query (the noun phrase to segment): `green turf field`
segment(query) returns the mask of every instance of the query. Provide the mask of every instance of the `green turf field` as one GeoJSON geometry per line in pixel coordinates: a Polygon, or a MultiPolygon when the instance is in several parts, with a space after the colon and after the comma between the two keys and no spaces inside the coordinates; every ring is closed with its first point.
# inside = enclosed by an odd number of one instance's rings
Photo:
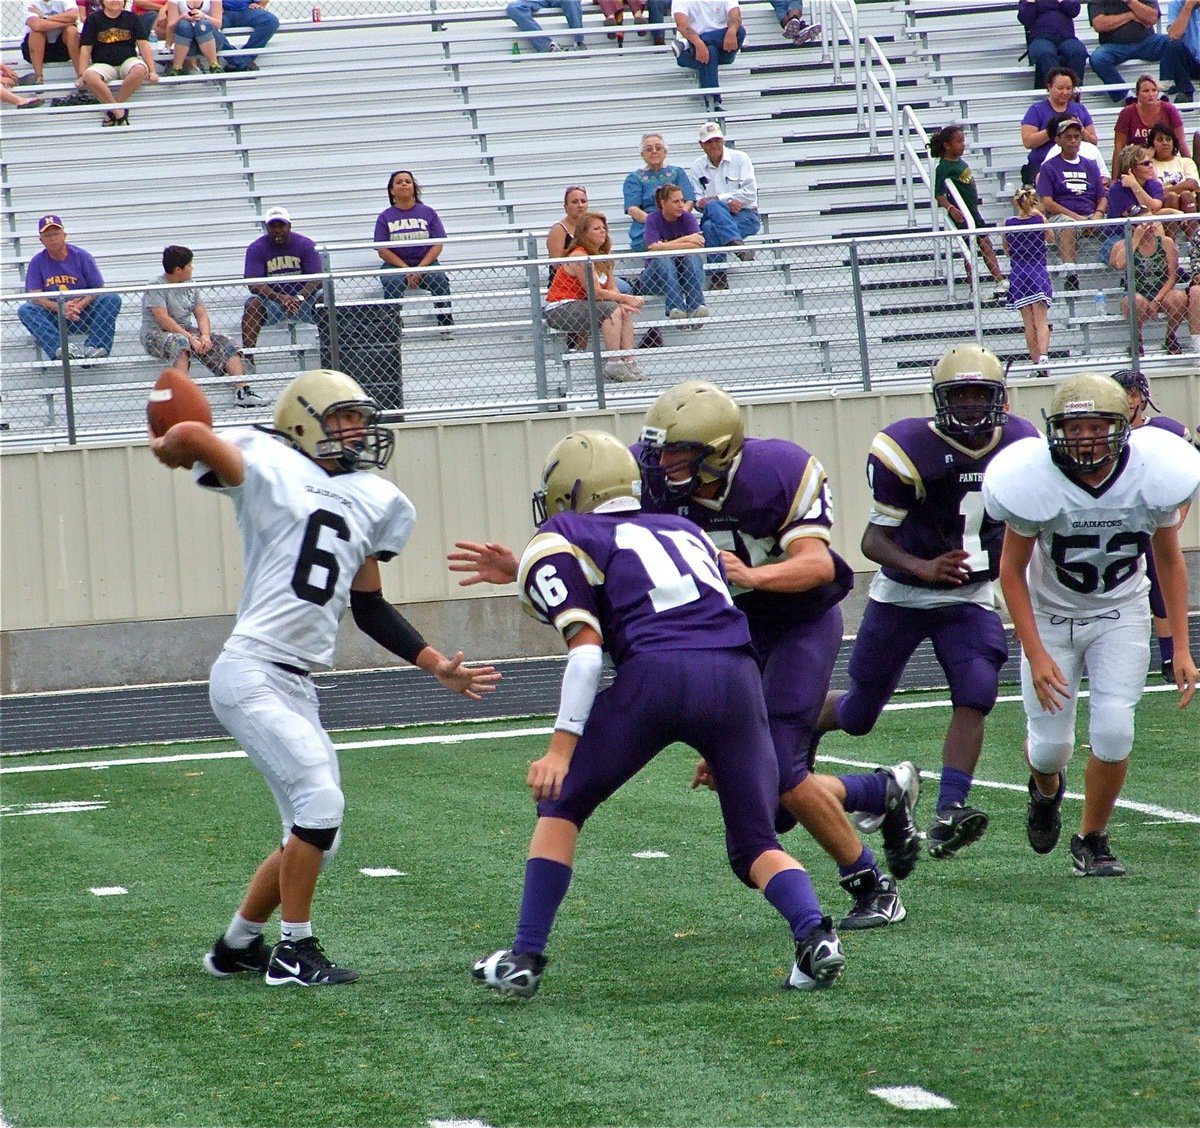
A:
{"type": "MultiPolygon", "coordinates": [[[[689,790],[693,755],[673,747],[598,814],[582,836],[576,876],[548,950],[552,962],[535,1001],[503,1000],[467,982],[470,962],[511,940],[532,813],[522,781],[544,738],[504,736],[501,724],[338,736],[348,796],[345,845],[320,884],[314,922],[332,958],[363,972],[357,985],[305,991],[206,976],[199,961],[236,906],[245,880],[275,834],[275,812],[259,775],[243,758],[198,758],[227,744],[4,758],[3,771],[0,1112],[10,1125],[419,1125],[448,1120],[493,1125],[1182,1125],[1200,1122],[1197,707],[1181,714],[1175,694],[1148,693],[1138,712],[1138,740],[1124,798],[1142,806],[1117,810],[1110,837],[1131,872],[1122,880],[1074,879],[1065,842],[1078,817],[1078,800],[1064,804],[1064,840],[1053,855],[1038,858],[1025,844],[1021,705],[1006,701],[993,714],[979,780],[973,799],[993,820],[985,839],[951,861],[924,859],[902,889],[909,919],[888,929],[845,935],[848,969],[833,991],[781,992],[792,954],[786,928],[759,896],[739,885],[726,868],[715,798],[689,790]],[[906,1111],[871,1091],[908,1086],[937,1095],[954,1107],[906,1111]],[[13,769],[170,755],[173,762],[34,772],[13,769]],[[44,810],[35,804],[74,804],[95,809],[44,810]]],[[[829,737],[821,747],[825,767],[911,758],[936,771],[947,712],[938,694],[923,694],[888,712],[869,738],[829,737]]],[[[832,865],[801,832],[784,842],[809,868],[824,904],[835,916],[849,904],[832,865]]],[[[928,822],[937,784],[927,778],[918,822],[928,822]]]]}

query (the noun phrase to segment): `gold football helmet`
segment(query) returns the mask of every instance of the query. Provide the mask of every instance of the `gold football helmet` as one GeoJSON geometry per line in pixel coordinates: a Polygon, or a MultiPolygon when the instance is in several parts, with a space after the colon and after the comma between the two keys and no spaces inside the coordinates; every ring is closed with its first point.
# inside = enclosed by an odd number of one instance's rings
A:
{"type": "Polygon", "coordinates": [[[642,489],[637,464],[627,446],[612,434],[595,430],[584,430],[572,433],[556,443],[547,456],[542,477],[542,485],[532,496],[534,523],[540,527],[550,516],[563,512],[589,513],[606,501],[622,497],[638,498],[642,489]]]}
{"type": "Polygon", "coordinates": [[[305,372],[294,378],[278,397],[274,413],[274,427],[293,447],[315,460],[333,460],[343,471],[385,467],[393,454],[395,435],[377,425],[379,407],[355,380],[345,373],[330,369],[318,369],[305,372]],[[354,426],[337,425],[332,417],[342,413],[356,413],[360,422],[354,426]]]}
{"type": "Polygon", "coordinates": [[[1046,417],[1046,429],[1052,460],[1066,472],[1095,472],[1116,461],[1128,443],[1131,431],[1125,389],[1114,378],[1098,373],[1086,372],[1070,377],[1058,386],[1052,398],[1050,413],[1046,417]],[[1066,435],[1066,425],[1070,420],[1099,420],[1108,424],[1105,435],[1066,435]]]}
{"type": "Polygon", "coordinates": [[[1004,425],[1007,420],[1007,393],[1006,370],[999,358],[989,350],[973,343],[953,346],[943,354],[932,370],[933,396],[935,403],[935,427],[944,434],[958,438],[974,439],[987,434],[1004,425]]]}
{"type": "Polygon", "coordinates": [[[712,383],[694,380],[679,384],[662,393],[646,413],[641,433],[639,462],[648,494],[657,502],[675,502],[691,495],[699,486],[712,481],[725,481],[744,444],[744,428],[741,410],[729,394],[712,383]],[[664,468],[663,457],[669,454],[687,454],[687,460],[664,468]]]}

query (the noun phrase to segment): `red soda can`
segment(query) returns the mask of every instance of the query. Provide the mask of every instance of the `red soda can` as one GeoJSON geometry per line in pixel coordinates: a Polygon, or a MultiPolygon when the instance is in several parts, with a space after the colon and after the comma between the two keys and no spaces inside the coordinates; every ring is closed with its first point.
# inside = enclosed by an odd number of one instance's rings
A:
{"type": "Polygon", "coordinates": [[[322,17],[321,8],[315,5],[312,9],[312,22],[321,22],[322,17]]]}

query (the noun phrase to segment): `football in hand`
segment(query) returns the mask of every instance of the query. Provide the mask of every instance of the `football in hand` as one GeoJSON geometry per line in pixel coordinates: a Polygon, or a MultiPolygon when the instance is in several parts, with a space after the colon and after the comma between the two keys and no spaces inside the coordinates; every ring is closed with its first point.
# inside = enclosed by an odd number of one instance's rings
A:
{"type": "Polygon", "coordinates": [[[169,368],[162,372],[149,396],[147,407],[147,419],[151,432],[157,437],[161,437],[175,424],[184,421],[197,421],[211,427],[212,421],[211,408],[202,389],[183,371],[169,368]]]}

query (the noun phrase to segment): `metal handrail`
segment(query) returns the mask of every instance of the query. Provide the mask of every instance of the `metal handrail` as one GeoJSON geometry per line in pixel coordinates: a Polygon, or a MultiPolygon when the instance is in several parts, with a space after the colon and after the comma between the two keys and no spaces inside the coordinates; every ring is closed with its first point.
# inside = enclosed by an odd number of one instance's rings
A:
{"type": "Polygon", "coordinates": [[[894,70],[875,37],[867,35],[864,40],[865,48],[864,84],[877,96],[868,96],[867,102],[870,151],[874,153],[879,151],[875,109],[877,99],[889,111],[891,119],[894,174],[896,185],[896,199],[900,200],[902,171],[899,139],[900,135],[900,112],[898,86],[894,70]],[[887,93],[873,71],[873,60],[877,60],[883,70],[891,94],[890,101],[887,93]]]}
{"type": "Polygon", "coordinates": [[[823,52],[832,62],[834,84],[841,85],[842,49],[841,43],[842,33],[846,38],[853,68],[856,115],[856,129],[861,132],[864,124],[863,48],[859,26],[858,10],[855,0],[820,0],[823,47],[823,52]]]}

